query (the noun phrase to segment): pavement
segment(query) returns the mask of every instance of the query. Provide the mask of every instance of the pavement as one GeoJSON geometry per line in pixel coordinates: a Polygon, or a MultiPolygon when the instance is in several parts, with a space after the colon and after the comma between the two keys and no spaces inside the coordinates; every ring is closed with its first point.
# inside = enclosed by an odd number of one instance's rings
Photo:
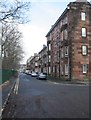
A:
{"type": "Polygon", "coordinates": [[[0,91],[2,94],[2,99],[1,97],[2,101],[2,107],[0,109],[0,114],[1,112],[0,116],[0,118],[3,111],[4,110],[6,105],[8,101],[12,91],[16,82],[16,77],[12,77],[12,78],[9,79],[11,80],[8,80],[2,84],[0,86],[0,91]]]}
{"type": "Polygon", "coordinates": [[[48,76],[48,81],[57,83],[68,84],[79,84],[90,85],[91,83],[91,81],[85,80],[87,81],[83,80],[64,80],[56,78],[49,78],[48,76]]]}

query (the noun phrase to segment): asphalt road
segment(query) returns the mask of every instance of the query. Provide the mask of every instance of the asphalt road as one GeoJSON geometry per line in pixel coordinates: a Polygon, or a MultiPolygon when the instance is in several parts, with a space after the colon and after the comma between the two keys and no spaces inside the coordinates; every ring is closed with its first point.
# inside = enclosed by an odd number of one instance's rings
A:
{"type": "Polygon", "coordinates": [[[52,82],[44,80],[39,80],[30,76],[31,75],[21,74],[20,73],[19,79],[10,99],[9,103],[8,104],[3,115],[3,118],[89,118],[89,87],[88,85],[70,84],[65,84],[52,82]]]}

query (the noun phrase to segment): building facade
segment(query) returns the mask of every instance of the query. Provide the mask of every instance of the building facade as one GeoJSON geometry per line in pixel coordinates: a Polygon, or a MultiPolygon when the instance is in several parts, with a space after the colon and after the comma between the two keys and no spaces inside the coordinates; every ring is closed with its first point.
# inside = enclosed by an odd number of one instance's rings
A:
{"type": "Polygon", "coordinates": [[[39,72],[42,72],[47,73],[47,65],[48,61],[47,50],[47,46],[45,45],[43,45],[43,49],[38,53],[39,57],[38,64],[39,72]]]}
{"type": "Polygon", "coordinates": [[[39,57],[37,53],[35,53],[33,57],[32,55],[27,61],[27,70],[29,70],[31,72],[38,72],[38,61],[39,57]]]}
{"type": "Polygon", "coordinates": [[[47,73],[47,67],[48,61],[47,50],[47,46],[45,45],[43,45],[43,49],[38,53],[34,54],[34,56],[31,56],[27,61],[27,70],[31,71],[31,72],[35,71],[33,72],[42,72],[47,73]]]}
{"type": "Polygon", "coordinates": [[[47,38],[48,56],[48,61],[50,61],[47,68],[48,70],[48,74],[52,75],[51,76],[63,78],[68,79],[87,80],[91,79],[91,4],[88,2],[70,2],[67,7],[62,14],[55,23],[49,31],[46,36],[47,38]],[[49,72],[50,70],[50,74],[49,72]]]}
{"type": "Polygon", "coordinates": [[[20,64],[19,71],[20,72],[24,72],[26,69],[26,64],[20,64]]]}

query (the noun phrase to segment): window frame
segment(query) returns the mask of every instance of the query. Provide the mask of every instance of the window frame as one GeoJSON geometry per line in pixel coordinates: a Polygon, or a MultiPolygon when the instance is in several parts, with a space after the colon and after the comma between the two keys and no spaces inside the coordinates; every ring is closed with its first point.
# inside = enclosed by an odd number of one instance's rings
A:
{"type": "Polygon", "coordinates": [[[69,68],[68,64],[65,64],[65,75],[68,75],[69,71],[69,68]],[[68,68],[67,69],[67,67],[68,67],[68,68]]]}
{"type": "Polygon", "coordinates": [[[48,67],[49,71],[49,74],[51,74],[51,66],[48,67]]]}
{"type": "Polygon", "coordinates": [[[87,64],[83,64],[82,67],[82,73],[85,74],[87,73],[87,64]]]}
{"type": "Polygon", "coordinates": [[[48,56],[49,62],[51,62],[51,55],[48,56]]]}
{"type": "Polygon", "coordinates": [[[62,46],[61,51],[61,58],[64,58],[64,48],[62,46]]]}
{"type": "Polygon", "coordinates": [[[63,65],[60,66],[61,70],[61,75],[63,75],[64,74],[63,65]]]}
{"type": "Polygon", "coordinates": [[[63,35],[65,40],[67,40],[68,36],[68,32],[66,28],[63,32],[65,33],[63,35]]]}
{"type": "Polygon", "coordinates": [[[63,41],[64,37],[64,32],[62,30],[61,35],[61,41],[63,41]]]}
{"type": "Polygon", "coordinates": [[[87,55],[88,51],[87,46],[86,45],[82,45],[82,55],[85,56],[87,55]],[[85,46],[85,51],[84,49],[85,46]]]}
{"type": "Polygon", "coordinates": [[[87,35],[87,29],[84,27],[82,27],[81,33],[82,37],[86,37],[87,35]]]}
{"type": "Polygon", "coordinates": [[[68,46],[65,46],[65,56],[68,56],[68,46]],[[67,55],[66,53],[67,51],[67,55]]]}
{"type": "Polygon", "coordinates": [[[50,52],[51,48],[51,44],[48,44],[48,49],[50,52]]]}
{"type": "Polygon", "coordinates": [[[86,20],[86,13],[85,12],[81,12],[81,20],[84,21],[86,20]]]}

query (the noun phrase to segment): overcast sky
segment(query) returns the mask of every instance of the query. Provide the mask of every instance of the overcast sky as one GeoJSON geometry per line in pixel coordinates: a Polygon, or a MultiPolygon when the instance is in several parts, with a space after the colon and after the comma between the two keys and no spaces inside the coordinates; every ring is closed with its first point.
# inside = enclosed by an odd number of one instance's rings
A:
{"type": "Polygon", "coordinates": [[[30,11],[31,11],[29,15],[30,19],[30,23],[24,25],[20,25],[20,30],[22,31],[23,35],[23,49],[25,53],[25,56],[23,61],[22,62],[22,63],[26,63],[26,61],[29,57],[34,55],[34,53],[38,53],[43,47],[43,43],[44,44],[46,45],[47,41],[46,37],[45,37],[48,32],[53,24],[54,24],[59,17],[65,9],[70,1],[75,1],[73,0],[65,0],[65,2],[60,0],[52,1],[54,0],[46,0],[42,1],[44,0],[39,0],[39,3],[38,0],[31,0],[32,2],[31,1],[31,6],[30,11]],[[62,2],[59,2],[60,1],[62,2]]]}

